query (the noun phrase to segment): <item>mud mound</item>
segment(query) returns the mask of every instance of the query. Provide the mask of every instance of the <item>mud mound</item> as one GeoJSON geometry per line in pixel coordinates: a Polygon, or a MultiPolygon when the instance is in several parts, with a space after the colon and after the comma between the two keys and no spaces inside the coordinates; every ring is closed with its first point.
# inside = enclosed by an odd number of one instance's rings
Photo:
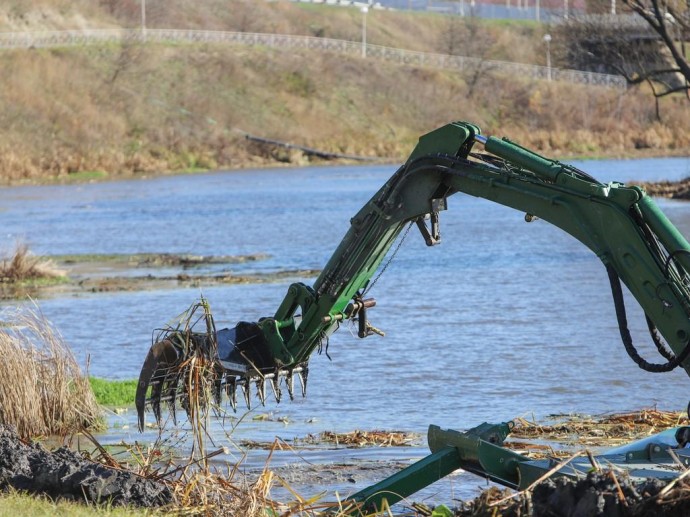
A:
{"type": "Polygon", "coordinates": [[[651,517],[655,516],[676,517],[685,517],[690,515],[690,485],[684,480],[679,481],[669,489],[665,489],[667,482],[654,479],[638,482],[615,476],[609,472],[593,472],[583,479],[576,481],[563,477],[548,480],[536,486],[531,493],[513,498],[505,497],[510,491],[493,488],[482,493],[478,498],[455,511],[455,517],[479,517],[500,515],[507,517],[651,517]]]}
{"type": "Polygon", "coordinates": [[[690,200],[690,178],[686,178],[679,181],[667,181],[644,183],[638,184],[643,187],[650,196],[671,198],[676,199],[690,200]]]}
{"type": "Polygon", "coordinates": [[[119,506],[127,505],[145,507],[161,506],[172,501],[172,493],[165,484],[141,477],[126,471],[109,468],[103,465],[86,460],[78,454],[64,446],[50,453],[39,444],[28,444],[22,441],[11,428],[0,426],[0,489],[5,490],[10,487],[35,494],[44,494],[55,499],[68,499],[98,504],[103,503],[119,506]]]}
{"type": "Polygon", "coordinates": [[[532,497],[534,515],[546,515],[574,517],[576,516],[647,517],[662,515],[672,517],[682,517],[690,515],[690,495],[687,485],[680,483],[665,496],[660,493],[668,483],[655,479],[634,483],[627,479],[617,479],[610,473],[592,473],[587,478],[576,482],[562,477],[547,481],[535,487],[532,497]]]}

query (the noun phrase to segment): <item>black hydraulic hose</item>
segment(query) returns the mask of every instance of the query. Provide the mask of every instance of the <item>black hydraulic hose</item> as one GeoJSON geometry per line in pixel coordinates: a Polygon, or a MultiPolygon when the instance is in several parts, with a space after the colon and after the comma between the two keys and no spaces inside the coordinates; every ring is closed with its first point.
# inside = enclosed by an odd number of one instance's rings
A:
{"type": "MultiPolygon", "coordinates": [[[[632,360],[641,368],[646,371],[654,373],[668,372],[674,369],[682,363],[690,354],[690,339],[682,352],[676,356],[671,356],[670,352],[665,349],[666,354],[662,353],[669,361],[662,364],[650,363],[641,357],[634,346],[632,340],[628,327],[625,305],[619,276],[614,268],[610,265],[606,265],[606,269],[609,277],[620,333],[625,349],[632,360]]],[[[659,338],[653,325],[648,321],[652,337],[660,350],[660,353],[663,346],[659,338]]]]}
{"type": "Polygon", "coordinates": [[[649,332],[651,337],[659,352],[667,361],[671,361],[675,359],[675,355],[664,344],[656,326],[646,314],[645,315],[649,332]]]}

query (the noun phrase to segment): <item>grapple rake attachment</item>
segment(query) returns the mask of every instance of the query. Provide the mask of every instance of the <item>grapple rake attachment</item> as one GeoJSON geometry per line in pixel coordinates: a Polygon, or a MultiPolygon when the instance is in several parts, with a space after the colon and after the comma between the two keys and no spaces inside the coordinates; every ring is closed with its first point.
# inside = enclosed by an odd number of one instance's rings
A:
{"type": "Polygon", "coordinates": [[[241,391],[247,409],[251,409],[253,388],[262,406],[266,403],[268,390],[278,403],[282,397],[281,381],[287,389],[290,399],[294,398],[294,377],[299,380],[302,396],[306,395],[308,367],[306,362],[287,368],[277,368],[266,348],[256,325],[242,322],[234,328],[217,331],[207,304],[203,301],[193,306],[181,319],[181,323],[162,330],[156,337],[147,355],[139,377],[135,400],[140,432],[145,428],[145,411],[147,407],[151,409],[158,425],[162,422],[161,404],[166,403],[174,422],[176,419],[176,406],[181,406],[188,416],[212,402],[219,406],[224,392],[233,410],[237,410],[238,391],[241,391]],[[203,315],[194,322],[193,318],[199,307],[203,308],[203,315]],[[202,321],[205,328],[202,332],[193,330],[202,321]]]}

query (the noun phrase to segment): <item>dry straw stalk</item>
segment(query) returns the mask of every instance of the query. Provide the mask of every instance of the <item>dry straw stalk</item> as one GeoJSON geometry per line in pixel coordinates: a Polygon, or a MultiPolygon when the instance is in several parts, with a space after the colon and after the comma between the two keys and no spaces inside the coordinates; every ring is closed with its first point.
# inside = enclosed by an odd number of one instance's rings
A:
{"type": "Polygon", "coordinates": [[[0,423],[14,426],[22,438],[51,434],[64,435],[78,431],[83,428],[93,428],[102,425],[102,416],[87,377],[83,374],[71,351],[60,336],[36,308],[13,311],[4,318],[10,324],[0,329],[0,355],[3,359],[0,363],[0,423]]]}

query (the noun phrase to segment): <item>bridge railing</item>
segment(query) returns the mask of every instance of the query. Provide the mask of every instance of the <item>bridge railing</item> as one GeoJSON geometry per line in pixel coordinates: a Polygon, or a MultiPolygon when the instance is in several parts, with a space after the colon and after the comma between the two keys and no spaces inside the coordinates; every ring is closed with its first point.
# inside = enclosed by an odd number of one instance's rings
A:
{"type": "MultiPolygon", "coordinates": [[[[90,29],[92,30],[65,31],[0,32],[0,49],[53,47],[130,42],[134,43],[149,42],[225,43],[251,46],[261,46],[287,49],[324,51],[356,56],[362,55],[363,47],[361,42],[306,36],[278,34],[201,30],[154,29],[90,29]]],[[[405,65],[457,70],[471,70],[479,68],[536,79],[544,79],[622,89],[627,87],[625,79],[621,76],[555,68],[528,64],[484,59],[472,57],[413,51],[376,45],[366,44],[365,49],[366,57],[405,65]]]]}

